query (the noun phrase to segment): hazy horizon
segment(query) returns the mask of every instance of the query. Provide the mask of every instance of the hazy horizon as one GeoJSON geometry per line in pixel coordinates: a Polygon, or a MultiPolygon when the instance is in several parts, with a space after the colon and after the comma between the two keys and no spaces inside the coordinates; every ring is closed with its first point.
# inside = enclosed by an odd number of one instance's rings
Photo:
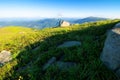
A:
{"type": "Polygon", "coordinates": [[[120,7],[119,3],[120,1],[116,0],[0,0],[0,18],[56,18],[60,17],[77,18],[82,18],[92,16],[96,17],[113,18],[120,18],[120,14],[119,7],[120,7]]]}

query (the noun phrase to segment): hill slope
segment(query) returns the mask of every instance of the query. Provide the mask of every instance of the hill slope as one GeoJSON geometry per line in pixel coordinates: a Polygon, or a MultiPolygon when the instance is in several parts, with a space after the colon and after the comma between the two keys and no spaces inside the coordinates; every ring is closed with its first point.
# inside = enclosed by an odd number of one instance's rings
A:
{"type": "Polygon", "coordinates": [[[102,63],[99,58],[106,36],[106,31],[110,29],[117,23],[118,23],[118,20],[105,20],[107,21],[102,21],[77,25],[73,25],[69,27],[63,28],[48,28],[41,30],[37,30],[28,28],[18,27],[8,27],[0,29],[0,34],[1,32],[3,33],[6,29],[7,33],[3,36],[11,36],[10,38],[8,37],[5,39],[0,40],[0,51],[4,50],[8,50],[12,52],[12,54],[13,60],[6,64],[0,68],[0,79],[3,80],[13,80],[17,79],[22,80],[52,80],[50,79],[57,80],[116,80],[117,78],[114,73],[113,73],[105,67],[102,63]],[[56,57],[58,62],[58,60],[63,56],[62,62],[74,62],[78,65],[67,70],[61,70],[57,67],[59,66],[51,65],[47,70],[43,71],[43,65],[47,63],[49,59],[53,58],[51,57],[56,57]],[[79,46],[68,48],[66,48],[60,49],[56,47],[58,46],[66,41],[74,41],[72,40],[79,41],[83,44],[79,46]],[[12,34],[11,31],[16,31],[12,34]],[[11,34],[6,34],[9,33],[11,34]]]}

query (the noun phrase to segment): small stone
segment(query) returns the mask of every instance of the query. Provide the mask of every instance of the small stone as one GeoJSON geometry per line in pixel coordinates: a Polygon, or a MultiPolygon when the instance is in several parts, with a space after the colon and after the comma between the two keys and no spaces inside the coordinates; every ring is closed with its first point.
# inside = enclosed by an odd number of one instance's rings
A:
{"type": "Polygon", "coordinates": [[[3,50],[2,52],[1,50],[0,57],[0,63],[1,65],[5,64],[5,63],[10,61],[11,59],[12,61],[11,53],[9,51],[3,50]]]}
{"type": "Polygon", "coordinates": [[[66,42],[65,42],[57,47],[60,48],[66,48],[76,46],[80,46],[81,44],[81,42],[75,41],[68,41],[66,42]]]}
{"type": "Polygon", "coordinates": [[[32,50],[34,53],[34,51],[38,51],[40,48],[40,46],[37,47],[32,50]]]}
{"type": "Polygon", "coordinates": [[[44,71],[51,65],[56,61],[56,57],[53,57],[49,60],[48,61],[43,67],[43,71],[44,71]]]}

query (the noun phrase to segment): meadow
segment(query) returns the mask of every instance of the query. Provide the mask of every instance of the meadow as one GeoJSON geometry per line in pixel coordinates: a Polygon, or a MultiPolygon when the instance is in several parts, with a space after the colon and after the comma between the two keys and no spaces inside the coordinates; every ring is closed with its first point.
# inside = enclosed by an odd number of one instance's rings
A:
{"type": "Polygon", "coordinates": [[[5,66],[0,67],[0,80],[117,80],[118,78],[113,72],[106,68],[106,67],[100,60],[100,55],[102,51],[106,37],[107,32],[117,23],[120,22],[120,20],[104,20],[106,21],[101,21],[85,23],[84,24],[72,25],[68,27],[62,28],[63,27],[51,28],[47,28],[39,30],[39,29],[21,27],[19,26],[12,26],[0,28],[0,51],[4,50],[11,51],[13,60],[9,62],[4,65],[5,66]],[[77,63],[77,66],[69,69],[67,70],[61,70],[56,66],[51,66],[45,71],[42,70],[42,66],[52,57],[54,56],[58,59],[62,56],[60,55],[64,55],[64,57],[63,61],[66,62],[73,62],[77,63]],[[64,48],[60,49],[56,47],[66,41],[73,41],[71,40],[79,41],[83,44],[82,45],[69,48],[64,48]],[[35,48],[39,46],[38,50],[35,48]]]}

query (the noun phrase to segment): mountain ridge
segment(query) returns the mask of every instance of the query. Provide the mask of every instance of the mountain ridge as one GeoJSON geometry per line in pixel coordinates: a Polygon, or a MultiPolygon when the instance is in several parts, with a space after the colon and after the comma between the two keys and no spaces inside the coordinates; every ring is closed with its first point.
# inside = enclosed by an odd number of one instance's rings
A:
{"type": "Polygon", "coordinates": [[[107,18],[92,17],[88,17],[80,19],[76,18],[48,18],[37,20],[32,20],[34,21],[30,20],[25,20],[27,21],[23,20],[24,21],[20,20],[10,20],[12,21],[8,20],[9,21],[5,20],[7,21],[2,20],[4,21],[0,21],[0,27],[9,26],[22,26],[27,27],[38,28],[42,29],[45,28],[49,27],[47,28],[53,27],[57,27],[61,25],[59,24],[63,21],[66,21],[70,23],[71,24],[77,24],[78,23],[79,24],[87,22],[91,22],[103,20],[107,20],[107,18]]]}

